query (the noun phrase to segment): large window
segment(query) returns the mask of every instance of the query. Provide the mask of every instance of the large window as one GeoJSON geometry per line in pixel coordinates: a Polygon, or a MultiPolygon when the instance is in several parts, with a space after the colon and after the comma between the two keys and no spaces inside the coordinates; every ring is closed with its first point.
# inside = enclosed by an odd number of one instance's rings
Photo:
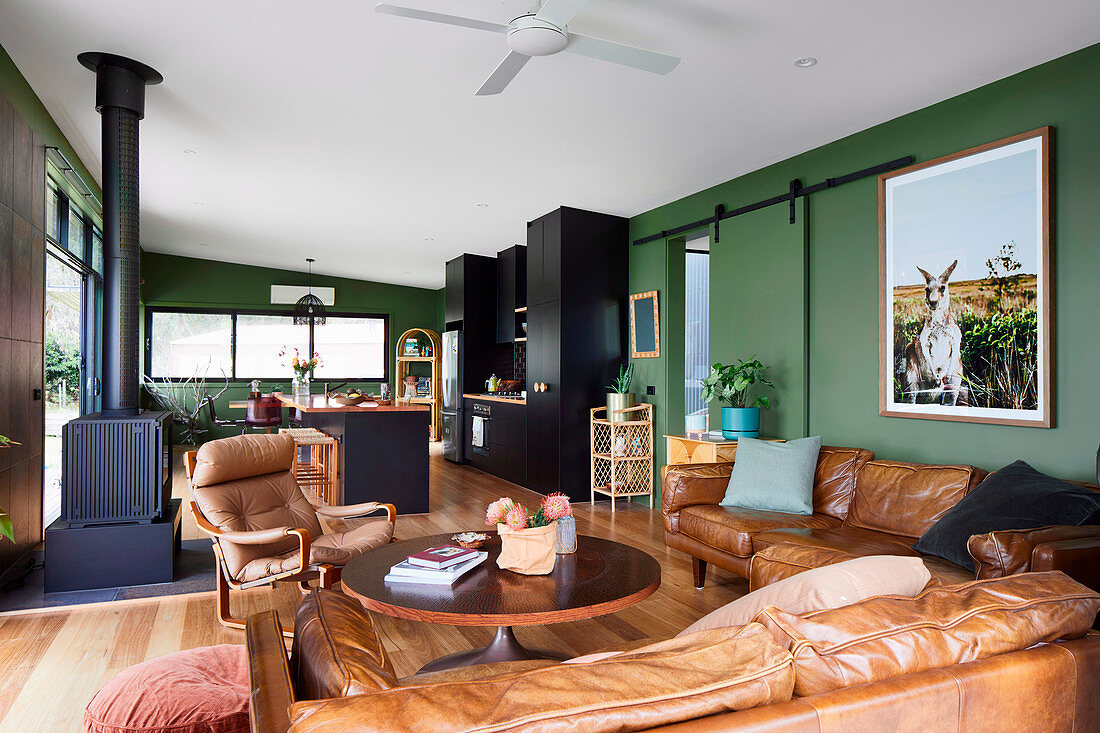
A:
{"type": "Polygon", "coordinates": [[[279,355],[284,348],[291,354],[296,347],[303,356],[316,352],[320,353],[323,365],[314,372],[314,378],[330,380],[382,381],[387,379],[388,318],[384,315],[352,314],[328,315],[326,325],[294,325],[290,312],[162,308],[146,307],[146,373],[154,379],[185,379],[192,376],[219,378],[223,371],[230,380],[290,380],[292,372],[281,363],[290,359],[279,355]]]}

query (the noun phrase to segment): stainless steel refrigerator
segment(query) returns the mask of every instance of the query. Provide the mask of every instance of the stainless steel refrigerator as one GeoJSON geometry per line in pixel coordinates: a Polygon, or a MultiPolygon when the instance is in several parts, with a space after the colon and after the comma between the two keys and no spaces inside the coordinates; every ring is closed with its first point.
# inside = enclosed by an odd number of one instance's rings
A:
{"type": "Polygon", "coordinates": [[[448,331],[442,334],[442,411],[441,409],[443,454],[445,459],[458,463],[464,463],[463,436],[464,414],[462,404],[462,331],[448,331]]]}

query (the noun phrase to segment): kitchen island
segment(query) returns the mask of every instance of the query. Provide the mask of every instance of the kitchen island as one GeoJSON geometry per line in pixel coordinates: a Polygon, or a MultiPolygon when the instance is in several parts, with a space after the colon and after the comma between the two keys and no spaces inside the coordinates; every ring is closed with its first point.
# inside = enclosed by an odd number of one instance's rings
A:
{"type": "Polygon", "coordinates": [[[428,439],[431,410],[426,405],[406,404],[371,406],[370,402],[354,406],[342,406],[328,400],[325,395],[311,395],[308,401],[278,394],[277,398],[288,407],[301,411],[301,426],[315,428],[336,439],[339,444],[336,493],[339,505],[375,501],[394,504],[399,514],[427,513],[429,507],[428,439]]]}

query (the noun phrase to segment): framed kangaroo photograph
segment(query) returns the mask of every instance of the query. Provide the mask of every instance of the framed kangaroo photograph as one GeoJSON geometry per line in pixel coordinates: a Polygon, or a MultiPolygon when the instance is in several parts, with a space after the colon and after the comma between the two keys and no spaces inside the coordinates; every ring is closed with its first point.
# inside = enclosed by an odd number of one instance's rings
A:
{"type": "Polygon", "coordinates": [[[880,250],[880,415],[1041,427],[1052,427],[1052,314],[1050,256],[1050,127],[1039,129],[884,174],[879,177],[880,250]]]}

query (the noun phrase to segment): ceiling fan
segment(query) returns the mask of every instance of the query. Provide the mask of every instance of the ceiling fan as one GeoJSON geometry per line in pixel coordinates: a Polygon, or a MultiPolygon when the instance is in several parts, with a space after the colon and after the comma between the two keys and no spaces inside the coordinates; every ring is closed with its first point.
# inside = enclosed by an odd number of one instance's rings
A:
{"type": "Polygon", "coordinates": [[[659,74],[668,74],[680,63],[680,58],[567,31],[567,25],[591,0],[545,0],[537,11],[519,16],[506,25],[497,23],[426,11],[383,3],[376,5],[375,10],[381,13],[481,30],[506,35],[510,52],[475,93],[482,96],[500,94],[532,56],[547,56],[566,51],[659,74]]]}

